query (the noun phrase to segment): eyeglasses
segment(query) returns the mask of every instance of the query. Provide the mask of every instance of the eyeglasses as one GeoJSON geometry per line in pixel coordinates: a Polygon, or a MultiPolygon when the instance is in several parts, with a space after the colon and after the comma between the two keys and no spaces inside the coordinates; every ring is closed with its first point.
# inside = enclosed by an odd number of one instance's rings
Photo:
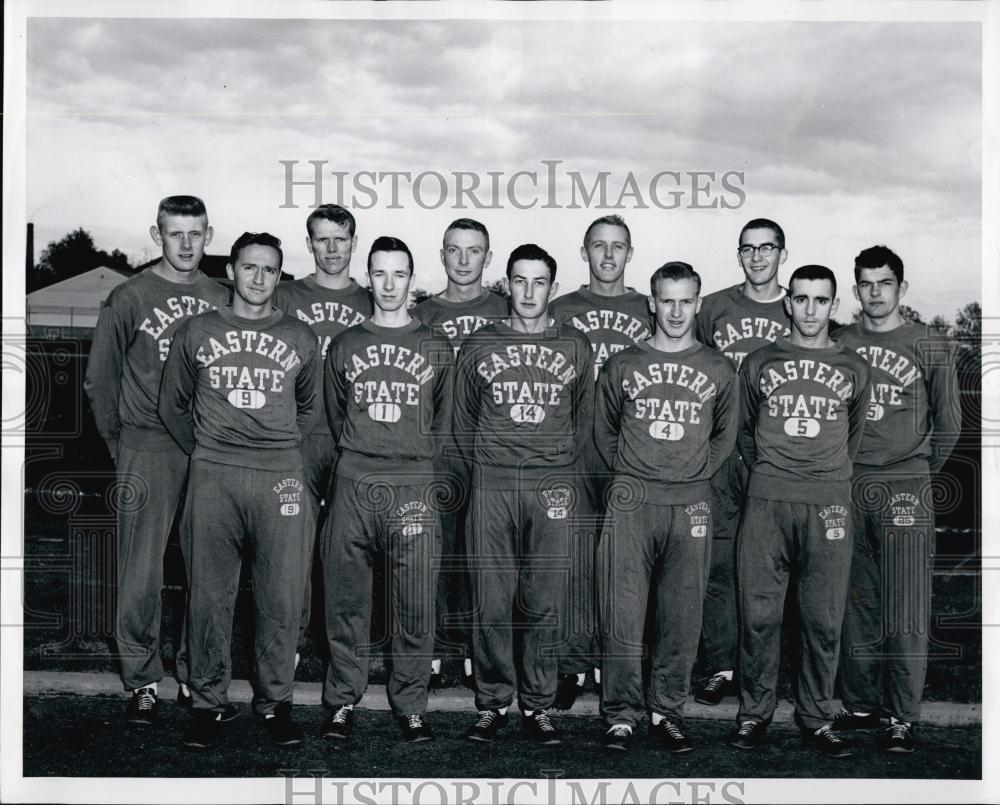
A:
{"type": "Polygon", "coordinates": [[[779,248],[776,244],[770,243],[765,243],[758,246],[745,245],[738,247],[738,252],[741,257],[748,258],[752,257],[756,251],[763,258],[769,258],[779,248]]]}

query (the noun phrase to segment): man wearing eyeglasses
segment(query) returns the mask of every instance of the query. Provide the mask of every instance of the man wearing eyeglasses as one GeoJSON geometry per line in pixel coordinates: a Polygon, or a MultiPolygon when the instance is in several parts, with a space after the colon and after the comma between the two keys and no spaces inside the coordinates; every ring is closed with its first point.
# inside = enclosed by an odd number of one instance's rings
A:
{"type": "Polygon", "coordinates": [[[160,420],[191,460],[181,538],[190,589],[187,641],[194,717],[184,736],[187,746],[204,749],[217,738],[221,719],[229,706],[230,640],[242,558],[250,555],[256,629],[254,645],[256,676],[254,710],[277,745],[300,744],[303,734],[291,716],[295,652],[309,550],[314,524],[302,466],[301,439],[314,411],[319,364],[316,338],[305,324],[273,307],[271,301],[281,272],[282,256],[279,240],[266,232],[242,234],[233,245],[226,271],[234,286],[232,306],[191,318],[178,329],[164,369],[158,404],[160,420]]]}
{"type": "MultiPolygon", "coordinates": [[[[738,368],[748,354],[789,334],[789,317],[784,304],[784,290],[777,281],[779,268],[787,258],[784,231],[775,221],[761,218],[749,221],[740,232],[737,257],[745,278],[743,282],[704,297],[697,321],[699,340],[730,358],[738,368]]],[[[748,471],[735,450],[712,479],[713,501],[713,533],[710,574],[705,598],[701,639],[704,663],[712,675],[695,697],[699,703],[716,705],[727,695],[735,695],[737,689],[734,678],[738,643],[735,574],[735,540],[744,503],[748,471]]]]}

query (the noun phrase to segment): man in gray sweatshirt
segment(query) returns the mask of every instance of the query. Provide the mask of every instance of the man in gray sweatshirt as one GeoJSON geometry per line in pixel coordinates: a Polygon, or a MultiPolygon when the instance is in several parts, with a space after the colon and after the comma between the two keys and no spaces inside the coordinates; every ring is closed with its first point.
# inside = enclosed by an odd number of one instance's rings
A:
{"type": "MultiPolygon", "coordinates": [[[[153,724],[157,710],[157,683],[165,675],[160,655],[160,632],[164,550],[182,498],[189,458],[165,428],[157,413],[157,400],[163,368],[178,326],[189,317],[224,306],[229,300],[229,291],[203,274],[198,267],[213,234],[202,199],[191,196],[171,196],[160,201],[156,224],[150,228],[150,235],[162,250],[161,260],[115,288],[104,302],[94,335],[84,384],[98,428],[115,462],[119,485],[130,490],[134,505],[119,505],[117,512],[117,599],[115,632],[123,686],[133,693],[125,715],[130,723],[153,724]]],[[[182,646],[176,651],[178,681],[186,683],[185,653],[182,646]]]]}
{"type": "Polygon", "coordinates": [[[311,501],[305,483],[300,445],[314,413],[318,364],[316,340],[308,326],[271,305],[283,262],[280,241],[267,233],[245,233],[233,244],[227,271],[235,285],[232,306],[189,319],[178,331],[162,377],[158,411],[163,423],[192,460],[181,534],[190,588],[187,639],[194,718],[184,735],[187,746],[204,748],[216,739],[220,720],[229,703],[230,649],[233,615],[243,557],[249,556],[255,611],[254,657],[256,678],[254,708],[276,745],[292,745],[302,741],[302,732],[291,716],[294,666],[310,542],[314,529],[311,501]]]}

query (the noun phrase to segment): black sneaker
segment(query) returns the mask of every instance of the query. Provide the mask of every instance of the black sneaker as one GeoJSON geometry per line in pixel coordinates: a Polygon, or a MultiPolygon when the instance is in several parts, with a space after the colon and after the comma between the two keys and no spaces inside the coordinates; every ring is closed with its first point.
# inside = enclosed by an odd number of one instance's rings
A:
{"type": "Polygon", "coordinates": [[[652,738],[662,745],[669,751],[675,753],[683,753],[692,751],[694,747],[691,742],[674,722],[664,719],[657,724],[650,724],[649,733],[652,738]]]}
{"type": "Polygon", "coordinates": [[[832,728],[837,731],[848,731],[866,729],[873,729],[878,727],[880,723],[880,718],[878,712],[873,712],[863,715],[850,711],[845,708],[835,715],[832,725],[832,728]]]}
{"type": "Polygon", "coordinates": [[[915,749],[917,744],[913,724],[892,718],[889,726],[879,737],[879,747],[883,752],[892,753],[912,753],[915,749]]]}
{"type": "Polygon", "coordinates": [[[617,724],[611,727],[604,735],[603,740],[603,745],[606,749],[618,751],[629,751],[633,736],[633,729],[627,725],[617,724]]]}
{"type": "Polygon", "coordinates": [[[756,749],[767,741],[767,722],[751,720],[744,720],[730,737],[727,743],[732,747],[745,750],[756,749]]]}
{"type": "Polygon", "coordinates": [[[801,734],[804,742],[830,757],[839,758],[849,757],[852,753],[849,744],[834,731],[831,724],[827,724],[814,731],[810,730],[802,730],[801,734]]]}
{"type": "Polygon", "coordinates": [[[479,716],[477,722],[466,730],[465,735],[469,740],[486,743],[492,742],[497,733],[507,722],[508,718],[507,714],[494,710],[479,711],[479,716]]]}
{"type": "Polygon", "coordinates": [[[576,674],[567,674],[560,677],[558,682],[556,694],[554,702],[554,708],[561,711],[567,711],[571,709],[579,694],[582,690],[582,686],[578,683],[576,674]]]}
{"type": "Polygon", "coordinates": [[[193,711],[193,716],[184,733],[184,741],[186,746],[200,749],[208,747],[217,739],[220,729],[220,714],[214,711],[201,709],[193,711]]]}
{"type": "MultiPolygon", "coordinates": [[[[193,712],[193,697],[189,691],[185,695],[185,688],[179,684],[176,703],[189,712],[193,712]]],[[[229,702],[221,712],[221,721],[224,723],[230,722],[239,716],[240,712],[236,706],[229,702]]]]}
{"type": "Polygon", "coordinates": [[[721,673],[717,673],[709,679],[707,683],[695,695],[695,701],[699,703],[712,706],[717,705],[728,695],[734,695],[738,692],[734,681],[721,673]]]}
{"type": "Polygon", "coordinates": [[[538,744],[552,746],[561,744],[561,733],[552,723],[550,717],[545,710],[536,710],[530,716],[522,714],[521,726],[538,744]]]}
{"type": "Polygon", "coordinates": [[[321,733],[324,738],[340,740],[346,740],[350,738],[353,732],[354,726],[354,717],[353,708],[345,705],[337,709],[326,721],[323,726],[321,733]]]}
{"type": "Polygon", "coordinates": [[[410,743],[420,743],[430,741],[434,739],[434,735],[429,725],[424,722],[422,714],[413,714],[406,716],[398,717],[397,721],[400,727],[404,740],[410,743]]]}
{"type": "Polygon", "coordinates": [[[274,744],[278,746],[290,746],[300,744],[303,739],[303,733],[301,728],[292,718],[292,703],[286,701],[278,704],[272,713],[265,716],[263,720],[264,725],[274,744]]]}
{"type": "Polygon", "coordinates": [[[144,687],[134,691],[126,710],[126,721],[133,724],[152,725],[156,720],[158,705],[155,689],[151,687],[144,687]]]}

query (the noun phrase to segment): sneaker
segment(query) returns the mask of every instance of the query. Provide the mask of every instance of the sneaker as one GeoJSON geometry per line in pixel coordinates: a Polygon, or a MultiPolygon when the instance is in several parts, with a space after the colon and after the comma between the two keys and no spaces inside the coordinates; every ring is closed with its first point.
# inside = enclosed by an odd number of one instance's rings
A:
{"type": "Polygon", "coordinates": [[[134,724],[151,725],[155,722],[158,708],[158,704],[155,690],[151,687],[144,687],[134,691],[126,710],[126,722],[134,724]]]}
{"type": "Polygon", "coordinates": [[[664,719],[657,724],[650,724],[649,733],[652,738],[662,745],[669,751],[675,753],[682,753],[692,751],[694,747],[691,742],[674,722],[664,719]]]}
{"type": "Polygon", "coordinates": [[[354,717],[353,708],[345,705],[337,709],[327,720],[324,724],[321,733],[324,738],[342,740],[346,740],[351,737],[354,727],[354,717]]]}
{"type": "Polygon", "coordinates": [[[717,673],[709,679],[707,683],[695,695],[695,701],[702,704],[714,706],[719,704],[727,695],[734,695],[738,692],[734,681],[728,678],[722,673],[717,673]]]}
{"type": "MultiPolygon", "coordinates": [[[[177,704],[189,712],[193,712],[193,697],[187,687],[183,685],[179,685],[176,700],[177,704]]],[[[228,703],[221,712],[221,721],[226,724],[239,716],[240,712],[235,705],[228,703]]]]}
{"type": "Polygon", "coordinates": [[[633,734],[632,728],[627,725],[621,724],[616,724],[607,730],[603,738],[603,746],[607,749],[618,751],[628,751],[631,745],[633,734]]]}
{"type": "Polygon", "coordinates": [[[186,746],[200,749],[208,747],[217,739],[220,729],[220,714],[214,711],[198,709],[193,712],[193,716],[184,733],[184,741],[186,746]]]}
{"type": "Polygon", "coordinates": [[[583,687],[578,682],[576,674],[566,674],[559,678],[554,704],[554,708],[561,711],[567,711],[571,709],[583,687]]]}
{"type": "Polygon", "coordinates": [[[830,723],[814,731],[810,730],[801,730],[803,741],[829,757],[840,758],[848,757],[852,754],[849,744],[834,731],[830,723]]]}
{"type": "Polygon", "coordinates": [[[264,725],[274,744],[278,746],[290,746],[300,744],[303,739],[303,733],[301,728],[292,718],[292,703],[286,701],[278,704],[272,712],[264,717],[264,725]]]}
{"type": "Polygon", "coordinates": [[[476,723],[467,729],[465,735],[469,740],[486,743],[492,742],[497,733],[507,722],[509,716],[496,710],[479,711],[479,717],[476,723]]]}
{"type": "Polygon", "coordinates": [[[888,728],[879,736],[879,747],[883,752],[892,753],[912,753],[916,747],[916,739],[913,725],[909,722],[900,721],[893,717],[888,728]]]}
{"type": "Polygon", "coordinates": [[[880,718],[878,712],[873,712],[863,715],[850,711],[845,708],[835,715],[832,726],[835,731],[848,731],[866,729],[873,729],[878,727],[880,723],[880,718]]]}
{"type": "Polygon", "coordinates": [[[538,744],[552,746],[561,744],[561,733],[552,723],[549,714],[544,710],[536,710],[530,716],[522,714],[521,726],[538,744]]]}
{"type": "Polygon", "coordinates": [[[727,743],[732,747],[745,750],[756,749],[767,741],[767,722],[751,720],[744,720],[730,737],[727,743]]]}
{"type": "Polygon", "coordinates": [[[404,740],[410,743],[420,743],[430,741],[434,739],[434,735],[429,725],[425,723],[421,714],[413,714],[407,716],[397,717],[397,723],[399,724],[404,740]]]}

